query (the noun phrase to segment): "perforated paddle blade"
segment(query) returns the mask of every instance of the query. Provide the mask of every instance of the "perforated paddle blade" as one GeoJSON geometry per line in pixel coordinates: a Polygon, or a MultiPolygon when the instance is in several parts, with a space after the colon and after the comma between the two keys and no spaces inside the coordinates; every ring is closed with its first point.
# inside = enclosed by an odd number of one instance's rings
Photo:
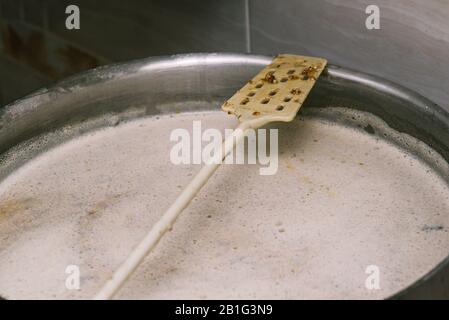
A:
{"type": "Polygon", "coordinates": [[[288,122],[293,120],[327,63],[325,59],[313,57],[283,54],[276,57],[271,64],[266,67],[261,71],[232,97],[223,104],[222,109],[227,112],[236,115],[240,122],[247,122],[251,121],[258,122],[263,124],[274,121],[281,121],[288,122]]]}

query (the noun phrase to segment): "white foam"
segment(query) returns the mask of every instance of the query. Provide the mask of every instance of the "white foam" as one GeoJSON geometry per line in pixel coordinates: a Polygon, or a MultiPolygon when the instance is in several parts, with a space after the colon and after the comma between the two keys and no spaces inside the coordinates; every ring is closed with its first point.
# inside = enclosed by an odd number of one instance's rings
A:
{"type": "MultiPolygon", "coordinates": [[[[410,284],[430,270],[447,255],[449,246],[449,192],[446,182],[424,162],[379,137],[341,125],[332,124],[323,117],[308,117],[280,126],[280,167],[276,176],[260,176],[256,165],[224,165],[179,219],[171,233],[167,234],[153,254],[149,256],[117,297],[122,298],[378,298],[387,296],[410,284]],[[365,287],[367,265],[378,265],[381,273],[381,290],[369,291],[365,287]]],[[[96,293],[198,170],[200,166],[174,166],[169,160],[171,130],[179,127],[191,129],[193,120],[201,118],[204,127],[233,128],[237,122],[220,112],[155,117],[128,122],[116,127],[92,132],[46,152],[22,167],[0,184],[0,293],[8,298],[90,298],[96,293]],[[79,265],[81,272],[81,291],[70,291],[65,289],[66,265],[79,265]]]]}

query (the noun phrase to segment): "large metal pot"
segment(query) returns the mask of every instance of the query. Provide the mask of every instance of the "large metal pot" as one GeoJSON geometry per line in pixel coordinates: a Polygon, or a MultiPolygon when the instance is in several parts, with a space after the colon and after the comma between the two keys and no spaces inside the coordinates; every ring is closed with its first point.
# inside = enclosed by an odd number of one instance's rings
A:
{"type": "MultiPolygon", "coordinates": [[[[100,116],[113,113],[122,119],[134,118],[149,115],[171,113],[177,103],[183,111],[205,109],[212,104],[219,105],[272,59],[268,57],[227,54],[192,54],[148,59],[100,68],[75,76],[42,90],[2,108],[0,118],[0,153],[6,156],[15,151],[14,147],[32,140],[40,135],[71,124],[75,126],[87,119],[97,117],[99,120],[83,127],[82,132],[111,124],[111,118],[100,116]]],[[[395,130],[406,133],[424,142],[449,161],[449,113],[425,98],[400,86],[372,76],[330,65],[306,102],[305,108],[325,108],[331,104],[335,106],[350,107],[377,115],[395,130]]],[[[392,298],[449,298],[449,256],[423,278],[397,294],[392,298]]],[[[52,139],[48,139],[26,157],[16,156],[14,161],[4,162],[0,169],[0,178],[4,178],[34,156],[63,141],[71,138],[70,134],[57,133],[52,139]]]]}

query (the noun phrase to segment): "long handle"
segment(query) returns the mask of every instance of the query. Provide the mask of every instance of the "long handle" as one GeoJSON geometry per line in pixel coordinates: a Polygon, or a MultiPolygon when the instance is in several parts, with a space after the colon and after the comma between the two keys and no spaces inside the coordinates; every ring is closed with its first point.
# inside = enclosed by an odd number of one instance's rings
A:
{"type": "Polygon", "coordinates": [[[226,138],[222,145],[221,161],[216,161],[205,165],[187,186],[140,243],[129,256],[125,262],[117,269],[113,276],[105,285],[94,298],[96,300],[104,300],[111,299],[123,285],[130,276],[137,268],[143,260],[156,246],[165,233],[170,230],[180,214],[187,206],[216,170],[224,159],[244,137],[246,130],[250,127],[246,124],[242,123],[234,130],[233,134],[226,138]]]}

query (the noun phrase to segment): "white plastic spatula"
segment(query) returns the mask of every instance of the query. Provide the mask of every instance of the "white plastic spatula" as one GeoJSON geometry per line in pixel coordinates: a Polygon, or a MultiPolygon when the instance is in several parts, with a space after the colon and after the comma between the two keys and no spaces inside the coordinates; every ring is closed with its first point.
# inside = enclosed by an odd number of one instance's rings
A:
{"type": "Polygon", "coordinates": [[[271,63],[261,71],[222,106],[223,111],[236,115],[240,122],[233,134],[226,138],[222,145],[221,154],[217,155],[221,161],[208,161],[183,191],[155,225],[119,268],[112,277],[94,298],[98,300],[111,299],[140,264],[145,257],[154,249],[164,234],[171,229],[177,218],[208,180],[226,157],[245,136],[246,130],[259,128],[268,123],[278,121],[288,122],[293,120],[327,63],[326,59],[294,55],[279,55],[271,63]]]}

